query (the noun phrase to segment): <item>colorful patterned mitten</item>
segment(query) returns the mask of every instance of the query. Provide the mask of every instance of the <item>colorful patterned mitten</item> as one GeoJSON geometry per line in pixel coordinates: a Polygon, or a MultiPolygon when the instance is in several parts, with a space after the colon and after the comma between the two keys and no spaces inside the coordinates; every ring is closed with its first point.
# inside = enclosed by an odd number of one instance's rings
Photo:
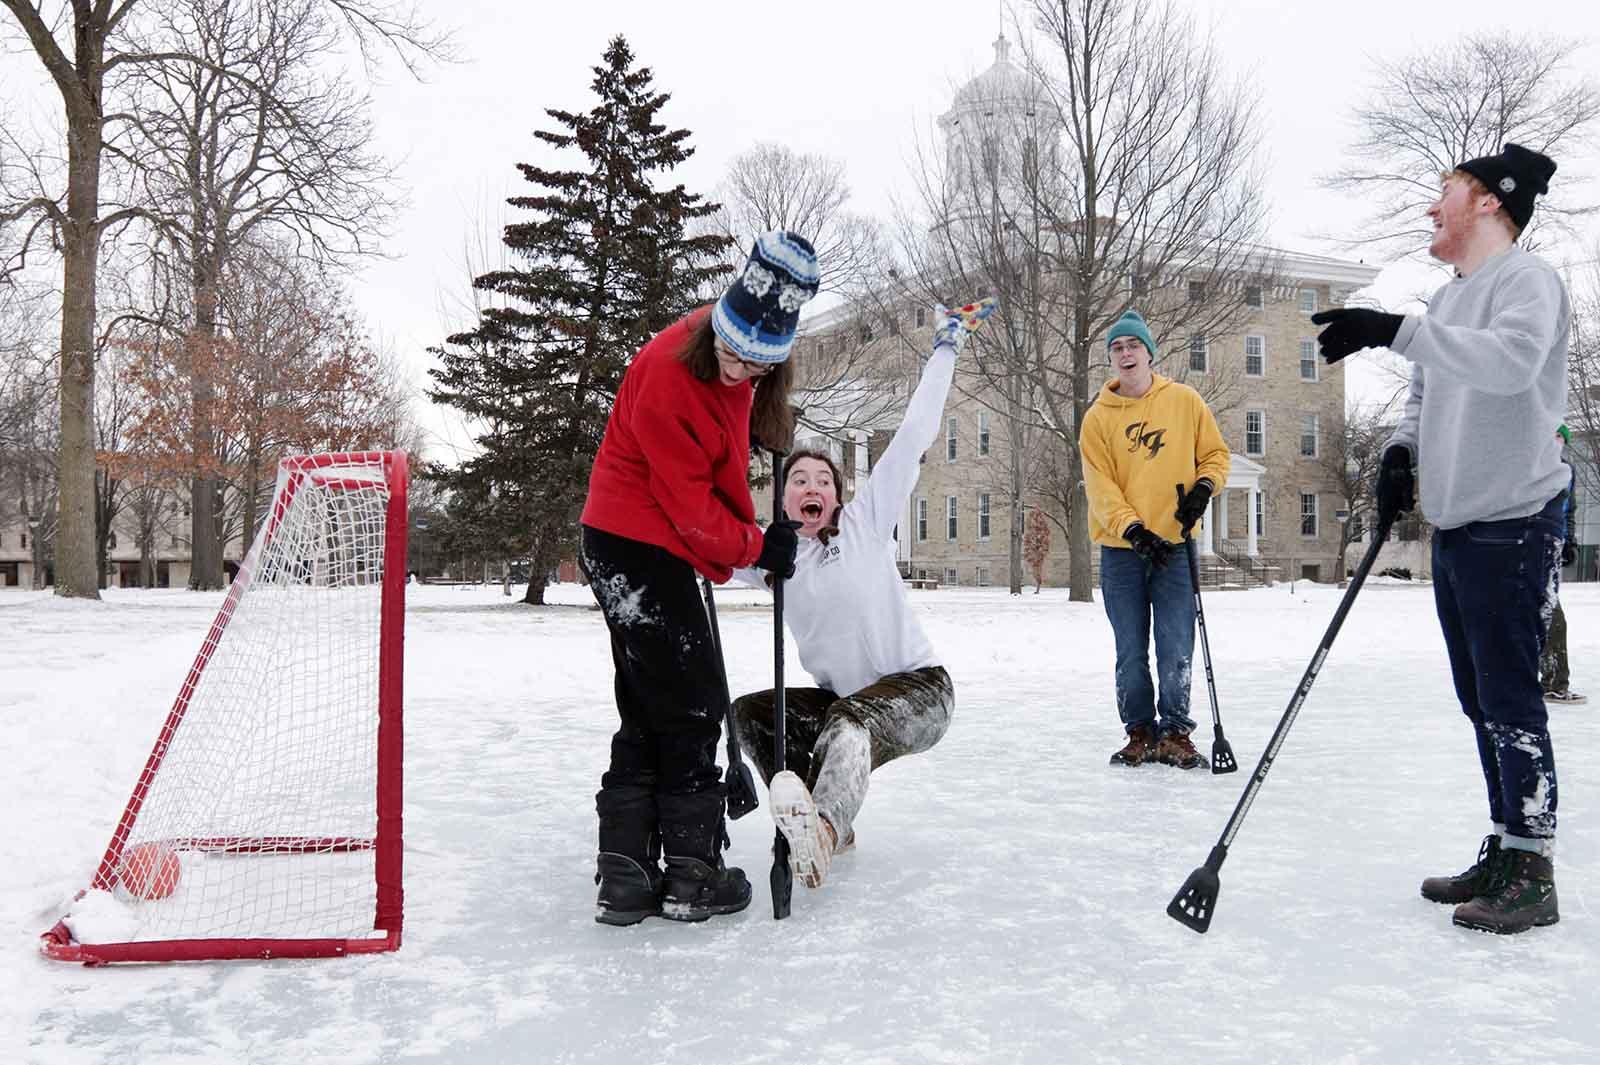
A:
{"type": "Polygon", "coordinates": [[[998,305],[994,296],[986,298],[954,308],[936,307],[936,313],[941,319],[934,331],[934,348],[948,343],[958,354],[968,338],[977,328],[981,322],[992,314],[998,305]]]}

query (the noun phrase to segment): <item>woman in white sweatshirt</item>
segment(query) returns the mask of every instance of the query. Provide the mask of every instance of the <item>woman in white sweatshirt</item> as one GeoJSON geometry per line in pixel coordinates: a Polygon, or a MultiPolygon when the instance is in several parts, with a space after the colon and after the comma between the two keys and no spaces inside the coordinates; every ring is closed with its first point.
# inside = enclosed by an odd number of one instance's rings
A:
{"type": "MultiPolygon", "coordinates": [[[[785,621],[798,646],[801,663],[820,687],[785,687],[786,770],[774,776],[772,763],[774,696],[772,689],[743,696],[733,705],[743,745],[768,783],[772,816],[789,842],[794,873],[810,888],[823,884],[833,853],[854,846],[853,820],[864,802],[870,772],[893,759],[932,748],[947,731],[954,703],[953,683],[910,608],[892,549],[893,535],[918,479],[921,456],[937,437],[960,346],[995,306],[992,298],[946,312],[935,333],[933,350],[898,431],[855,498],[841,505],[839,472],[827,454],[800,450],[789,455],[781,471],[785,514],[801,526],[794,576],[785,581],[785,621]]],[[[735,577],[761,587],[765,574],[743,569],[735,577]]]]}

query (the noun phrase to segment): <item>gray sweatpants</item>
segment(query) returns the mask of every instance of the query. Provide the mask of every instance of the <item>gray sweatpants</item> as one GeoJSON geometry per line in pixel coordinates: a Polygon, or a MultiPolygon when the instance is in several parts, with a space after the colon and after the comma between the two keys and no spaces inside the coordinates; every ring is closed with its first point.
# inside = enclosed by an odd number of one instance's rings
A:
{"type": "MultiPolygon", "coordinates": [[[[786,768],[802,778],[841,842],[850,836],[854,818],[864,802],[870,772],[898,757],[929,750],[948,730],[954,699],[952,680],[942,666],[888,675],[844,699],[825,689],[785,687],[786,768]]],[[[741,696],[733,705],[741,745],[768,784],[773,776],[774,691],[768,690],[741,696]]]]}

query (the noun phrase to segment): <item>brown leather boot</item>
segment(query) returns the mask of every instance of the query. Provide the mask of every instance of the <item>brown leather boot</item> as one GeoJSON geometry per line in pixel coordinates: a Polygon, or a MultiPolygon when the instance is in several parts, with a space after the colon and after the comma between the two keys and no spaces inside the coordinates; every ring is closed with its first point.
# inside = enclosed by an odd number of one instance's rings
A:
{"type": "Polygon", "coordinates": [[[1156,747],[1154,756],[1157,761],[1183,769],[1206,768],[1210,766],[1208,760],[1198,752],[1187,735],[1174,732],[1170,732],[1163,735],[1156,747]]]}
{"type": "Polygon", "coordinates": [[[1127,741],[1124,747],[1110,756],[1110,764],[1119,765],[1138,766],[1154,757],[1156,742],[1154,728],[1149,725],[1139,725],[1127,733],[1127,741]]]}

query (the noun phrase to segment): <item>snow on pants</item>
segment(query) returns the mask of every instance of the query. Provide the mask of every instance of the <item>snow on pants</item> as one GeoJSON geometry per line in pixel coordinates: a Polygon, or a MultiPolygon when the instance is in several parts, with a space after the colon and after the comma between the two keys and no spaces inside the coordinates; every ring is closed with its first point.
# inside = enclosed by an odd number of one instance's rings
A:
{"type": "Polygon", "coordinates": [[[1539,663],[1557,596],[1563,535],[1563,494],[1529,517],[1472,523],[1455,529],[1435,531],[1432,548],[1435,602],[1449,656],[1457,697],[1474,728],[1493,822],[1505,825],[1507,845],[1545,850],[1556,832],[1557,776],[1539,679],[1539,663]]]}
{"type": "MultiPolygon", "coordinates": [[[[870,772],[899,757],[929,750],[943,737],[949,726],[954,700],[953,683],[943,667],[936,666],[889,675],[843,699],[826,689],[785,687],[786,767],[802,778],[841,842],[846,839],[865,798],[870,772]]],[[[741,696],[733,705],[742,746],[769,784],[773,775],[774,691],[768,690],[741,696]]]]}
{"type": "Polygon", "coordinates": [[[609,629],[615,670],[615,700],[621,724],[612,739],[610,762],[595,800],[600,820],[600,849],[644,859],[649,838],[658,828],[667,854],[698,858],[715,864],[723,829],[724,787],[715,754],[725,706],[720,666],[692,566],[659,547],[583,527],[581,562],[609,629]]]}

